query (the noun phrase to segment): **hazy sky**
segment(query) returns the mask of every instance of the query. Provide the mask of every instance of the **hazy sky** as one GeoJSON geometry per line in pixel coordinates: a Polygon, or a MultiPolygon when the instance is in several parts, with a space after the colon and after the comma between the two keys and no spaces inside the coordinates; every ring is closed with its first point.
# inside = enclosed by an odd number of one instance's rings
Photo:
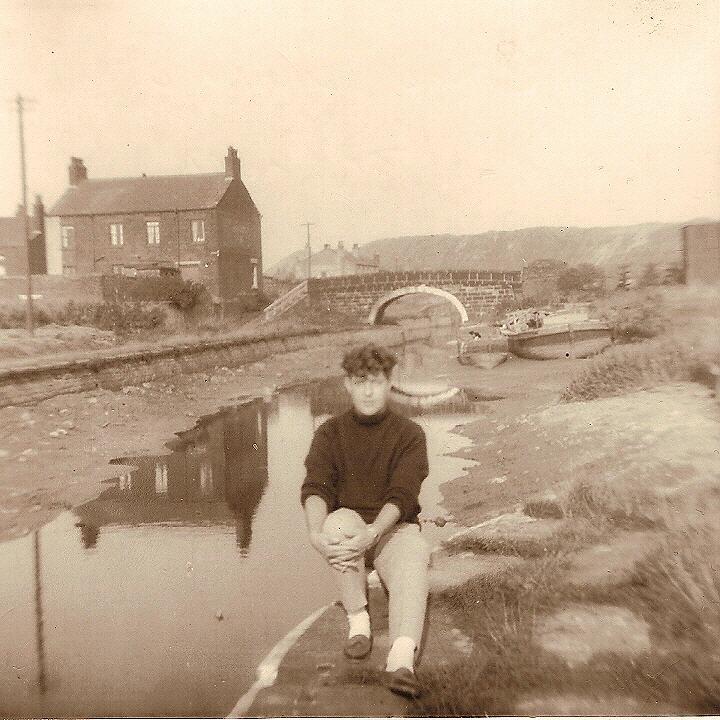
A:
{"type": "Polygon", "coordinates": [[[12,214],[19,199],[18,139],[12,99],[18,90],[34,100],[26,116],[29,191],[42,193],[48,207],[66,188],[69,156],[82,156],[92,177],[222,171],[227,145],[239,148],[244,179],[263,216],[263,236],[266,264],[303,245],[305,220],[314,221],[313,246],[344,240],[346,244],[402,234],[465,233],[539,225],[607,225],[720,216],[720,0],[518,0],[359,2],[285,2],[102,0],[78,3],[67,0],[0,0],[0,100],[0,154],[5,169],[0,184],[0,215],[12,214]]]}

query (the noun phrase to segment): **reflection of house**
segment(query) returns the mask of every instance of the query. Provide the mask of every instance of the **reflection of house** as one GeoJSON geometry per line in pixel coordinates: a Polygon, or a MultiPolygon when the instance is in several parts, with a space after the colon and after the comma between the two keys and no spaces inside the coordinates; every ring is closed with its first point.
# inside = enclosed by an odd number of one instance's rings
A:
{"type": "MultiPolygon", "coordinates": [[[[344,249],[344,243],[340,241],[335,249],[328,244],[324,244],[324,249],[311,255],[311,267],[312,277],[328,277],[372,273],[379,272],[379,255],[375,254],[372,258],[366,257],[360,253],[358,244],[354,244],[351,253],[344,249]]],[[[289,279],[300,280],[307,278],[308,268],[307,256],[297,259],[287,275],[289,279]]]]}
{"type": "MultiPolygon", "coordinates": [[[[20,206],[15,216],[0,218],[0,276],[20,276],[27,274],[27,249],[25,223],[22,206],[20,206]]],[[[44,207],[41,199],[38,194],[33,207],[33,213],[29,220],[30,248],[30,261],[32,274],[45,274],[47,270],[45,252],[45,220],[44,207]]]]}
{"type": "Polygon", "coordinates": [[[121,458],[120,463],[137,467],[120,475],[116,485],[106,490],[96,499],[76,509],[83,537],[93,537],[93,545],[97,538],[89,529],[111,524],[132,525],[169,522],[191,525],[220,524],[235,524],[238,546],[246,551],[250,544],[253,518],[268,483],[267,458],[267,408],[262,402],[255,402],[221,414],[184,433],[167,445],[173,451],[166,455],[135,458],[121,458]]]}
{"type": "Polygon", "coordinates": [[[231,146],[225,159],[225,173],[102,179],[88,179],[87,169],[80,158],[72,158],[69,170],[69,188],[51,209],[55,250],[60,249],[63,274],[70,276],[88,275],[139,262],[169,265],[179,268],[185,278],[203,283],[216,301],[250,303],[259,299],[262,291],[261,217],[241,177],[241,166],[236,150],[231,146]]]}
{"type": "Polygon", "coordinates": [[[687,284],[717,284],[720,280],[720,222],[691,225],[683,227],[683,253],[685,268],[685,276],[687,284]]]}

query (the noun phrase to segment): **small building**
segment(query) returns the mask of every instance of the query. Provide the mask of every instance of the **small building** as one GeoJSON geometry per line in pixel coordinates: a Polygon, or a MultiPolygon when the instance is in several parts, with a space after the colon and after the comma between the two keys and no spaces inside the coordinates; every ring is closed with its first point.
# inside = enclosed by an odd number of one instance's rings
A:
{"type": "Polygon", "coordinates": [[[683,227],[683,256],[685,275],[685,283],[690,284],[715,284],[720,283],[720,222],[690,225],[683,227]]]}
{"type": "Polygon", "coordinates": [[[99,179],[88,179],[88,171],[81,158],[72,158],[69,168],[69,187],[48,213],[53,220],[56,236],[53,240],[60,251],[62,275],[72,277],[96,274],[126,273],[126,269],[147,265],[178,268],[183,278],[203,283],[215,302],[225,307],[256,307],[262,299],[262,267],[261,216],[241,178],[241,165],[235,149],[231,146],[225,156],[225,172],[202,174],[99,179]]]}
{"type": "MultiPolygon", "coordinates": [[[[22,206],[19,206],[15,216],[0,218],[0,277],[26,275],[28,258],[24,215],[22,206]]],[[[45,212],[41,197],[37,195],[33,208],[33,215],[29,217],[30,265],[31,273],[35,275],[45,274],[47,270],[45,240],[45,212]]]]}
{"type": "MultiPolygon", "coordinates": [[[[372,258],[360,254],[358,243],[354,244],[351,252],[344,249],[344,244],[341,240],[334,249],[327,242],[321,251],[312,254],[310,265],[313,278],[374,273],[379,271],[379,255],[375,254],[372,258]]],[[[296,260],[292,266],[288,278],[299,281],[308,277],[308,260],[306,256],[296,260]]]]}

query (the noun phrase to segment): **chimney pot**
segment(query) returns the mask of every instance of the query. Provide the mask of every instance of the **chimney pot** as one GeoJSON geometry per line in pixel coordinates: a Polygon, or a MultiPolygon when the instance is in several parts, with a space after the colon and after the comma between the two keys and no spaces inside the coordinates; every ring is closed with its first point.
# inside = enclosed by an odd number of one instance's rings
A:
{"type": "Polygon", "coordinates": [[[71,163],[68,169],[69,181],[70,186],[75,187],[87,179],[87,170],[82,159],[75,157],[71,157],[71,163]]]}
{"type": "Polygon", "coordinates": [[[229,145],[227,154],[225,158],[225,176],[228,178],[240,178],[241,170],[240,159],[238,158],[237,151],[234,147],[230,146],[229,145]]]}

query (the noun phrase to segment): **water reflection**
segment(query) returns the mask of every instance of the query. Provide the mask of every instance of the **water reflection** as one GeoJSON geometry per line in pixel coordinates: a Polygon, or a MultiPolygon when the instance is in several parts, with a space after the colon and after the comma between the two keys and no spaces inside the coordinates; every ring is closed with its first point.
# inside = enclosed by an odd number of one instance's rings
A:
{"type": "MultiPolygon", "coordinates": [[[[0,584],[0,632],[4,647],[0,659],[0,716],[222,716],[252,682],[258,662],[283,634],[316,608],[335,599],[330,571],[308,544],[298,498],[304,459],[314,429],[324,418],[348,407],[342,383],[331,380],[296,389],[208,417],[170,441],[166,455],[120,458],[119,476],[94,500],[60,516],[36,534],[0,545],[0,576],[10,580],[0,584]]],[[[436,513],[442,483],[460,474],[469,461],[450,456],[468,441],[450,430],[469,416],[437,413],[418,418],[428,436],[432,473],[422,488],[421,503],[429,517],[436,513]]],[[[424,524],[422,532],[439,530],[424,524]]]]}
{"type": "Polygon", "coordinates": [[[132,525],[167,523],[188,525],[223,524],[234,523],[237,547],[246,556],[252,540],[252,521],[268,483],[267,405],[259,400],[220,413],[202,421],[194,428],[181,433],[166,445],[171,451],[168,455],[119,458],[114,463],[135,467],[123,473],[95,499],[75,509],[81,540],[86,549],[96,548],[101,527],[108,525],[132,525]]]}

